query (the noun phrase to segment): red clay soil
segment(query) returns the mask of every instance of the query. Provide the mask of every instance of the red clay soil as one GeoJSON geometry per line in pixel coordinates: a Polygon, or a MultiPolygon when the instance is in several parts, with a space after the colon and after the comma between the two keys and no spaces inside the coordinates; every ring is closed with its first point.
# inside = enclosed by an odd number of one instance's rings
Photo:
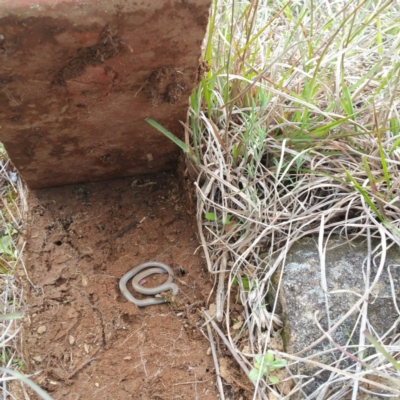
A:
{"type": "MultiPolygon", "coordinates": [[[[217,399],[214,365],[208,350],[209,344],[198,328],[203,322],[199,310],[204,306],[211,289],[212,282],[203,262],[192,219],[188,217],[175,174],[163,173],[158,175],[49,189],[29,193],[30,216],[25,257],[28,274],[35,287],[28,292],[29,316],[24,328],[24,352],[28,373],[40,372],[33,379],[49,392],[54,399],[76,400],[99,399],[217,399]],[[121,276],[135,266],[151,260],[164,262],[173,268],[180,291],[175,303],[139,308],[126,300],[119,291],[118,283],[121,276]]],[[[155,285],[155,279],[148,277],[146,285],[155,285]]]]}

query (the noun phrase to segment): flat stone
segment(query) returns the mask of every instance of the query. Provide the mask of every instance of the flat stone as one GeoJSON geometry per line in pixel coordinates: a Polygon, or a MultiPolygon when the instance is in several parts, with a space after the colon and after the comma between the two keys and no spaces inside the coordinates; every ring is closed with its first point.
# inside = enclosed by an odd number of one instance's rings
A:
{"type": "Polygon", "coordinates": [[[201,47],[207,24],[210,0],[148,0],[144,1],[122,0],[35,0],[2,0],[0,11],[0,138],[13,162],[30,188],[34,189],[80,182],[109,179],[170,169],[176,165],[178,148],[167,138],[145,122],[145,117],[151,117],[179,137],[183,138],[183,129],[179,121],[185,121],[188,107],[188,97],[197,83],[202,70],[200,61],[201,47]]]}
{"type": "MultiPolygon", "coordinates": [[[[302,351],[323,335],[315,321],[315,316],[325,332],[345,315],[365,291],[364,277],[366,266],[364,262],[368,254],[366,241],[357,239],[349,245],[346,241],[336,238],[330,240],[326,258],[326,279],[329,293],[326,295],[321,284],[321,274],[320,259],[315,238],[301,240],[292,247],[287,256],[279,296],[283,316],[284,326],[283,334],[285,350],[292,354],[302,351]],[[330,293],[339,290],[346,291],[341,293],[330,293]],[[327,316],[328,307],[330,323],[327,316]]],[[[399,329],[399,317],[393,300],[388,270],[389,265],[393,281],[396,299],[400,297],[400,269],[392,266],[400,264],[400,255],[398,247],[392,246],[388,252],[384,268],[380,277],[369,298],[368,312],[369,328],[376,335],[382,335],[392,326],[397,324],[397,333],[399,329]]],[[[334,341],[341,347],[358,345],[360,330],[356,322],[360,312],[356,311],[341,324],[331,335],[334,341]]],[[[314,380],[303,388],[304,392],[299,398],[306,394],[316,393],[329,379],[330,371],[314,375],[314,380]]],[[[338,349],[334,351],[313,357],[314,360],[324,364],[330,364],[339,359],[342,354],[338,349]]],[[[304,352],[299,356],[304,357],[323,351],[336,348],[326,339],[310,350],[304,352]]],[[[320,370],[305,363],[299,363],[295,373],[311,377],[320,370]]],[[[376,276],[380,260],[379,256],[371,266],[371,284],[376,276]]],[[[353,364],[353,361],[345,357],[337,367],[343,369],[353,364]]],[[[359,349],[348,348],[349,353],[355,354],[359,349]]],[[[374,349],[369,349],[367,354],[374,354],[374,349]]],[[[373,242],[372,249],[379,243],[373,242]]],[[[330,389],[334,388],[336,384],[331,384],[330,389]]]]}

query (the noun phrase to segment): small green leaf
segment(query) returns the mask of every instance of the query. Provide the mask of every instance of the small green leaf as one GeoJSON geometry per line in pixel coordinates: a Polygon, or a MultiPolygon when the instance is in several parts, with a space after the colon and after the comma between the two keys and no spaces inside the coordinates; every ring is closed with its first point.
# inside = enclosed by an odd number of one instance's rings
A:
{"type": "Polygon", "coordinates": [[[268,351],[265,357],[265,359],[266,363],[271,364],[274,362],[274,353],[272,351],[268,351]]]}
{"type": "Polygon", "coordinates": [[[260,365],[261,365],[263,361],[263,357],[259,355],[256,355],[255,358],[255,362],[259,364],[260,365]]]}
{"type": "Polygon", "coordinates": [[[270,375],[268,378],[271,383],[273,384],[277,384],[279,383],[279,379],[276,376],[270,375]]]}
{"type": "Polygon", "coordinates": [[[249,279],[247,278],[242,278],[242,282],[244,290],[248,292],[250,289],[249,279]]]}
{"type": "Polygon", "coordinates": [[[215,213],[210,212],[205,214],[205,218],[209,221],[215,221],[216,217],[215,218],[215,213]]]}
{"type": "MultiPolygon", "coordinates": [[[[250,286],[249,279],[247,278],[240,278],[243,286],[244,291],[247,292],[250,290],[250,286]]],[[[239,287],[239,282],[237,277],[235,277],[233,281],[234,284],[238,287],[239,287]]]]}
{"type": "Polygon", "coordinates": [[[250,371],[249,375],[249,379],[255,382],[258,380],[259,374],[260,371],[258,369],[254,368],[250,371]]]}
{"type": "Polygon", "coordinates": [[[287,361],[283,359],[278,359],[273,362],[270,368],[271,371],[277,369],[283,368],[287,365],[287,361]]]}
{"type": "Polygon", "coordinates": [[[13,255],[12,248],[12,240],[11,236],[4,236],[0,238],[0,254],[2,254],[13,255]]]}

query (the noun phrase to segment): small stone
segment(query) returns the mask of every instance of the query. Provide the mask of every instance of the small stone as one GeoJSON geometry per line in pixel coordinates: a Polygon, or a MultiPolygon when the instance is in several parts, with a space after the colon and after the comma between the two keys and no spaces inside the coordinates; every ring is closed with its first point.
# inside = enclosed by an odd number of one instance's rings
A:
{"type": "Polygon", "coordinates": [[[71,335],[69,335],[69,341],[70,345],[73,345],[75,342],[75,338],[71,335]]]}
{"type": "Polygon", "coordinates": [[[11,182],[16,183],[18,179],[18,176],[16,172],[11,172],[13,171],[9,172],[9,177],[11,181],[11,182]]]}
{"type": "Polygon", "coordinates": [[[250,346],[245,345],[242,350],[242,353],[246,354],[250,354],[251,352],[250,348],[248,347],[250,346]]]}
{"type": "Polygon", "coordinates": [[[86,342],[84,345],[84,349],[86,353],[89,353],[90,348],[88,344],[86,342]]]}
{"type": "Polygon", "coordinates": [[[42,357],[39,355],[38,356],[34,356],[33,359],[34,361],[39,363],[43,361],[42,357]]]}
{"type": "Polygon", "coordinates": [[[211,351],[211,347],[208,347],[207,351],[207,355],[211,355],[212,349],[211,351]]]}
{"type": "Polygon", "coordinates": [[[41,326],[37,329],[37,333],[42,334],[45,332],[46,332],[47,329],[46,326],[41,326]]]}
{"type": "Polygon", "coordinates": [[[97,381],[95,384],[96,387],[99,387],[99,383],[97,381]]]}
{"type": "Polygon", "coordinates": [[[82,275],[82,286],[84,287],[88,286],[88,278],[84,275],[82,275]]]}
{"type": "Polygon", "coordinates": [[[125,359],[124,360],[128,361],[132,359],[132,357],[131,356],[127,356],[123,358],[125,359]]]}
{"type": "Polygon", "coordinates": [[[239,330],[243,325],[243,321],[239,319],[232,327],[233,330],[239,330]]]}

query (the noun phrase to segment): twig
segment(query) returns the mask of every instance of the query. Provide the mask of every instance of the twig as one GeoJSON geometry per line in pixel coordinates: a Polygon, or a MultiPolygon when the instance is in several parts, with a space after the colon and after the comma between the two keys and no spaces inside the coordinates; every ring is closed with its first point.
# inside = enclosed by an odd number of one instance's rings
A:
{"type": "Polygon", "coordinates": [[[172,386],[186,385],[195,384],[204,383],[208,382],[211,378],[209,378],[203,381],[192,381],[176,383],[172,386]]]}
{"type": "Polygon", "coordinates": [[[129,224],[114,235],[112,239],[115,240],[120,237],[122,236],[130,230],[137,226],[139,224],[135,221],[130,223],[129,224]]]}
{"type": "Polygon", "coordinates": [[[217,380],[217,384],[219,391],[220,395],[220,399],[223,400],[225,399],[223,386],[221,377],[220,372],[218,360],[215,347],[214,340],[212,333],[211,328],[209,324],[207,324],[207,330],[210,344],[212,352],[215,368],[217,380]]]}
{"type": "MultiPolygon", "coordinates": [[[[368,315],[367,317],[368,307],[368,296],[362,306],[362,314],[360,328],[359,346],[358,353],[358,358],[362,360],[364,359],[365,345],[365,336],[364,331],[366,331],[368,315]]],[[[371,241],[370,228],[367,228],[367,234],[368,232],[367,241],[368,248],[367,261],[367,269],[365,273],[365,288],[368,292],[370,282],[371,266],[372,253],[371,246],[371,241]]],[[[358,395],[359,381],[355,380],[353,387],[352,400],[356,400],[358,395]]],[[[357,363],[356,369],[356,373],[360,375],[362,368],[362,363],[357,363]]]]}
{"type": "MultiPolygon", "coordinates": [[[[71,373],[65,378],[65,380],[69,380],[70,379],[84,367],[88,364],[92,362],[93,361],[97,360],[96,356],[83,362],[71,373]]],[[[97,352],[96,350],[96,352],[95,355],[97,352]]]]}
{"type": "MultiPolygon", "coordinates": [[[[379,382],[364,378],[361,376],[356,376],[356,375],[341,369],[333,367],[329,365],[314,361],[315,357],[314,355],[314,359],[308,359],[308,361],[311,365],[322,368],[324,370],[332,371],[338,374],[349,378],[352,380],[357,379],[369,385],[377,387],[384,390],[390,391],[397,394],[400,394],[400,390],[390,387],[379,382]]],[[[304,362],[304,359],[291,354],[278,352],[280,357],[285,358],[291,359],[298,362],[304,362]]],[[[364,371],[363,374],[367,374],[367,371],[364,371]]]]}
{"type": "Polygon", "coordinates": [[[225,274],[227,262],[226,250],[222,256],[220,264],[219,273],[218,284],[216,298],[216,317],[219,322],[221,322],[223,318],[224,305],[225,297],[224,283],[225,279],[225,274]]]}
{"type": "Polygon", "coordinates": [[[24,242],[20,251],[18,255],[18,258],[16,262],[20,261],[21,264],[25,273],[26,277],[28,281],[35,290],[39,288],[41,288],[43,292],[43,290],[42,287],[38,286],[37,286],[33,283],[29,277],[25,264],[25,263],[22,257],[23,252],[25,248],[26,242],[24,242]]]}

